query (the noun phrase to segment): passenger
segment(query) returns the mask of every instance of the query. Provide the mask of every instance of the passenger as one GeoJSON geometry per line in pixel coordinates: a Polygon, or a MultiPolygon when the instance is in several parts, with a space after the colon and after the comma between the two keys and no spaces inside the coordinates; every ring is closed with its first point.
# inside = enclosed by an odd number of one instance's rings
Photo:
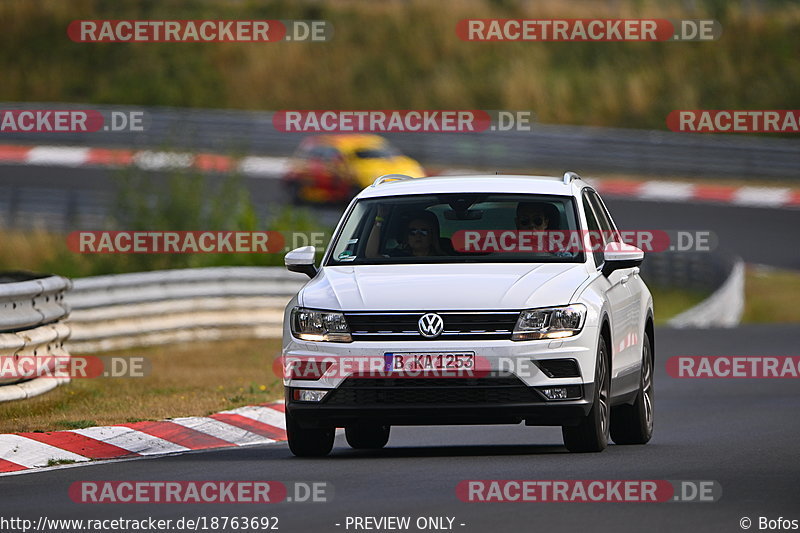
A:
{"type": "Polygon", "coordinates": [[[381,208],[378,212],[367,242],[366,251],[366,257],[381,257],[441,256],[446,255],[441,246],[439,238],[440,233],[438,219],[434,213],[423,210],[414,211],[403,216],[404,222],[401,226],[400,234],[395,236],[395,240],[399,243],[399,247],[388,250],[381,255],[378,251],[380,238],[386,210],[381,208]]]}

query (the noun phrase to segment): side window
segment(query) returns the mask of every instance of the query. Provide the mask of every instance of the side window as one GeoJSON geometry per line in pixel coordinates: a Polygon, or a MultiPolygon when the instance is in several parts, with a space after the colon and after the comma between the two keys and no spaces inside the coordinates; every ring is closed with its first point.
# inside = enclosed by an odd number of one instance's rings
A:
{"type": "MultiPolygon", "coordinates": [[[[598,222],[588,198],[588,196],[584,191],[583,198],[583,206],[586,216],[588,228],[587,228],[592,235],[600,235],[600,229],[598,222]]],[[[595,265],[598,267],[604,263],[604,255],[602,249],[592,251],[594,257],[595,265]]],[[[600,242],[596,238],[592,238],[592,245],[595,246],[600,242]]]]}
{"type": "Polygon", "coordinates": [[[310,157],[324,161],[331,161],[335,159],[339,154],[338,149],[328,146],[322,145],[318,145],[310,150],[310,157]]]}
{"type": "Polygon", "coordinates": [[[617,230],[610,218],[606,209],[599,197],[594,191],[589,191],[587,194],[597,216],[600,227],[603,230],[604,242],[619,242],[617,230]]]}
{"type": "Polygon", "coordinates": [[[326,155],[326,161],[335,161],[337,162],[343,159],[342,153],[336,148],[330,147],[326,155]]]}

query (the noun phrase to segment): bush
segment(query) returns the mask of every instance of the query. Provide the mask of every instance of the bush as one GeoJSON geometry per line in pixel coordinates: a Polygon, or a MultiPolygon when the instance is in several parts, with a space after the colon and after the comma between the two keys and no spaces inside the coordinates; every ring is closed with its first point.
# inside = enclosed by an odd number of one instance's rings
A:
{"type": "Polygon", "coordinates": [[[0,36],[0,100],[86,102],[90,103],[250,109],[369,109],[392,108],[533,110],[539,122],[664,129],[666,115],[674,109],[795,109],[800,107],[800,38],[800,8],[796,3],[774,0],[761,2],[709,0],[687,1],[623,0],[611,2],[539,0],[535,2],[486,0],[353,2],[347,0],[239,2],[124,0],[10,0],[0,3],[0,19],[7,22],[0,36]],[[713,42],[493,43],[462,42],[455,34],[455,24],[462,18],[715,18],[723,25],[722,39],[713,42]],[[262,18],[330,20],[335,30],[332,41],[324,43],[115,43],[97,44],[71,43],[65,33],[69,21],[83,19],[255,19],[262,18]]]}
{"type": "MultiPolygon", "coordinates": [[[[219,181],[193,172],[176,171],[166,177],[166,181],[155,181],[154,176],[137,169],[126,169],[120,174],[118,194],[109,229],[135,231],[273,231],[326,232],[330,229],[317,223],[309,211],[286,205],[268,220],[261,220],[239,176],[231,174],[219,181]]],[[[128,272],[216,266],[283,266],[283,253],[109,254],[79,254],[68,249],[65,236],[41,231],[29,232],[7,231],[0,239],[0,270],[15,270],[20,269],[55,273],[71,277],[79,277],[128,272]]]]}

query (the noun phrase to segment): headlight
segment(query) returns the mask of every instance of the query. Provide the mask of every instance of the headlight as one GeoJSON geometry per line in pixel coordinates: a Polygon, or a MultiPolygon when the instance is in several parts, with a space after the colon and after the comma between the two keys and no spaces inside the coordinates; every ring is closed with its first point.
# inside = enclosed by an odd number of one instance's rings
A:
{"type": "Polygon", "coordinates": [[[512,335],[512,340],[555,339],[569,337],[577,334],[583,326],[586,314],[586,307],[582,304],[574,304],[569,306],[526,310],[521,312],[512,335]]]}
{"type": "Polygon", "coordinates": [[[291,330],[294,336],[302,340],[313,341],[353,342],[348,325],[343,314],[339,312],[313,310],[296,307],[291,311],[291,330]]]}

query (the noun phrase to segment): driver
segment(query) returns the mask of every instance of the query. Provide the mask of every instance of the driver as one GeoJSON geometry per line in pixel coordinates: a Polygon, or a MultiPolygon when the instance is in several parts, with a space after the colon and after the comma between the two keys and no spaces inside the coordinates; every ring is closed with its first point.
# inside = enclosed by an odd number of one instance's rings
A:
{"type": "Polygon", "coordinates": [[[549,205],[539,202],[521,202],[517,205],[515,222],[518,230],[544,231],[550,227],[551,219],[547,213],[549,205]]]}
{"type": "Polygon", "coordinates": [[[439,239],[440,233],[438,219],[434,213],[428,211],[420,210],[409,214],[404,229],[404,234],[400,240],[404,245],[405,250],[412,256],[440,256],[444,254],[440,246],[439,239]]]}
{"type": "Polygon", "coordinates": [[[434,213],[424,210],[418,210],[408,213],[404,216],[400,231],[395,240],[401,245],[382,254],[378,253],[379,242],[386,210],[380,207],[368,239],[366,253],[368,257],[408,257],[441,256],[445,254],[440,245],[440,232],[438,219],[434,213]]]}

